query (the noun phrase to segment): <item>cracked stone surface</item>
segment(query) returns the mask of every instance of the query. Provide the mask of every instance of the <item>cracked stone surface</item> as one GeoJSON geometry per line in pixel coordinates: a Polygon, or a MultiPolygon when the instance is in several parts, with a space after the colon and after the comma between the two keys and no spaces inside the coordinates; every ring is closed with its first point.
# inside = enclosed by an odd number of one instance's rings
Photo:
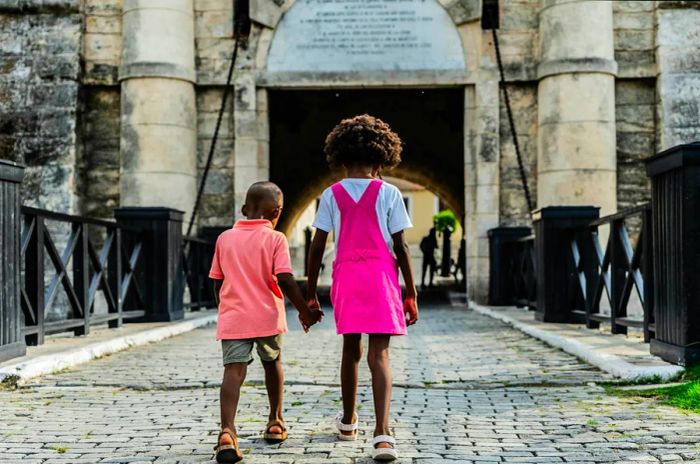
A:
{"type": "MultiPolygon", "coordinates": [[[[595,382],[611,380],[606,374],[497,321],[463,309],[437,307],[424,309],[420,323],[406,336],[392,340],[392,361],[395,377],[392,423],[403,463],[561,462],[594,463],[700,462],[700,417],[643,399],[610,397],[595,382]]],[[[221,376],[220,351],[211,326],[160,342],[104,357],[69,371],[39,378],[15,391],[0,391],[0,463],[184,463],[211,462],[218,421],[218,386],[221,376]]],[[[338,367],[341,339],[335,335],[329,310],[324,323],[307,335],[297,328],[293,314],[289,315],[291,330],[286,337],[284,355],[286,380],[285,414],[291,438],[281,445],[268,446],[260,438],[266,419],[267,402],[259,362],[252,364],[244,391],[237,424],[248,463],[368,463],[372,425],[372,405],[368,370],[363,363],[359,393],[360,439],[356,442],[337,442],[332,421],[340,406],[338,367]]]]}

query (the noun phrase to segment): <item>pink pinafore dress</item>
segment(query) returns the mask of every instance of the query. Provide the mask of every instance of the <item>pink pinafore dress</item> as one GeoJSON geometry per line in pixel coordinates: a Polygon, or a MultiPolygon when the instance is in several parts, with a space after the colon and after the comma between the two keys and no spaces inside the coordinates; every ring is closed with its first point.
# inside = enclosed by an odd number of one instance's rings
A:
{"type": "Polygon", "coordinates": [[[397,261],[388,248],[380,228],[376,211],[376,204],[383,181],[374,178],[369,184],[356,203],[339,182],[332,186],[332,191],[340,212],[341,218],[332,278],[331,298],[338,334],[362,333],[402,335],[406,333],[406,324],[401,297],[397,261]]]}

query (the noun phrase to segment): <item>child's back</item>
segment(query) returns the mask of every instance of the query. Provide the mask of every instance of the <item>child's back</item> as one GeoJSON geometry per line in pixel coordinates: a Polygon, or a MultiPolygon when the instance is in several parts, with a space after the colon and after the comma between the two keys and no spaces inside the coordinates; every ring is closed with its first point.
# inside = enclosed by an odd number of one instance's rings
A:
{"type": "Polygon", "coordinates": [[[292,272],[286,238],[283,234],[272,229],[270,220],[238,220],[233,228],[221,234],[217,242],[216,255],[213,262],[219,269],[212,268],[211,278],[223,279],[220,295],[219,315],[217,339],[235,339],[261,337],[287,332],[283,298],[276,282],[276,274],[292,272]]]}

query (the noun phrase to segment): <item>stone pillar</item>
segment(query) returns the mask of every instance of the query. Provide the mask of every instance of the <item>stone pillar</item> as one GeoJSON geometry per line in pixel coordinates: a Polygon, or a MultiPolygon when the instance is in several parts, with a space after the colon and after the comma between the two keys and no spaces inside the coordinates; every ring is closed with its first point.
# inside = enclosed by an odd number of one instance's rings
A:
{"type": "Polygon", "coordinates": [[[234,85],[234,123],[235,131],[234,154],[234,199],[235,205],[234,212],[237,219],[242,217],[241,208],[244,202],[247,189],[253,182],[269,180],[269,139],[267,97],[267,91],[263,89],[256,89],[254,76],[248,72],[239,72],[234,85]]]}
{"type": "Polygon", "coordinates": [[[592,0],[543,0],[540,15],[540,39],[541,61],[538,68],[538,197],[537,206],[542,207],[552,205],[599,205],[603,215],[616,211],[616,149],[614,93],[617,66],[614,60],[612,10],[612,3],[592,0]]]}
{"type": "MultiPolygon", "coordinates": [[[[499,121],[499,89],[498,80],[488,79],[466,88],[465,94],[465,230],[468,241],[467,254],[468,294],[469,298],[481,303],[487,303],[489,283],[489,248],[488,231],[499,225],[500,180],[499,121]]],[[[494,77],[486,72],[482,72],[483,76],[494,77]]]]}
{"type": "Polygon", "coordinates": [[[194,25],[193,0],[124,0],[123,17],[123,51],[120,75],[122,93],[120,150],[121,154],[120,193],[122,206],[165,206],[185,211],[190,215],[195,200],[197,180],[196,151],[196,129],[194,25]]]}

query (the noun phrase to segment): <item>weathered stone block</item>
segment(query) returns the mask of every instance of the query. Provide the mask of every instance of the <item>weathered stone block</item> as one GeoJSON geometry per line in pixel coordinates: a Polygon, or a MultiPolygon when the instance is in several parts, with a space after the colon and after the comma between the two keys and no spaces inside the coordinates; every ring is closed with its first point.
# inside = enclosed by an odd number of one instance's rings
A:
{"type": "Polygon", "coordinates": [[[233,35],[233,14],[225,14],[221,11],[199,11],[195,13],[195,37],[200,38],[231,38],[233,35]]]}
{"type": "Polygon", "coordinates": [[[614,45],[616,50],[646,50],[654,48],[654,31],[650,29],[648,30],[636,30],[620,29],[614,31],[614,45]]]}
{"type": "Polygon", "coordinates": [[[85,20],[85,28],[87,33],[104,34],[121,34],[122,21],[120,15],[86,15],[85,20]]]}
{"type": "Polygon", "coordinates": [[[84,37],[85,48],[84,55],[85,59],[89,61],[94,60],[107,61],[119,64],[122,47],[122,39],[121,35],[115,34],[102,34],[86,33],[84,37]]]}
{"type": "Polygon", "coordinates": [[[652,12],[621,12],[615,11],[615,7],[614,5],[613,25],[614,29],[654,29],[654,20],[652,12]]]}

